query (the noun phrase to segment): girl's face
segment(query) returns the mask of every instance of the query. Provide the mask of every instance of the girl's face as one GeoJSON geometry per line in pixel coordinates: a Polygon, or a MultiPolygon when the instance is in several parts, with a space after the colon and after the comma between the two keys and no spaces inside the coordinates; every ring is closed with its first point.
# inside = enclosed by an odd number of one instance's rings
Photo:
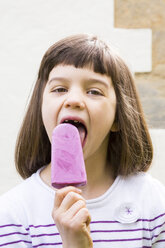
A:
{"type": "MultiPolygon", "coordinates": [[[[49,77],[43,93],[42,114],[43,122],[49,138],[51,142],[52,134],[54,127],[58,125],[65,120],[70,119],[78,120],[84,124],[85,124],[87,131],[87,135],[85,141],[85,145],[83,145],[84,158],[85,160],[90,156],[98,152],[103,152],[107,149],[109,134],[110,130],[114,129],[114,123],[116,108],[116,97],[112,82],[108,76],[97,73],[88,68],[75,68],[74,66],[58,65],[51,70],[49,77]]],[[[82,140],[84,137],[82,133],[82,140]]]]}

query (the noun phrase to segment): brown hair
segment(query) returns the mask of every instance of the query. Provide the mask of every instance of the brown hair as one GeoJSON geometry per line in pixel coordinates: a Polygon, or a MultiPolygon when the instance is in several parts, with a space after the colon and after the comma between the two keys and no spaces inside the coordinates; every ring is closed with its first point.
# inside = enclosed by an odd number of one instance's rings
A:
{"type": "Polygon", "coordinates": [[[109,138],[108,159],[113,166],[115,170],[116,175],[128,175],[135,172],[142,171],[147,171],[152,161],[153,153],[151,140],[136,90],[133,77],[129,69],[121,57],[116,54],[106,43],[94,36],[83,34],[68,37],[59,41],[49,48],[42,59],[37,79],[31,99],[18,137],[15,152],[15,157],[16,167],[21,176],[25,179],[44,165],[50,163],[51,159],[51,145],[43,124],[41,111],[43,91],[47,82],[50,71],[56,66],[60,64],[67,65],[73,65],[78,68],[82,68],[87,66],[91,68],[94,72],[108,75],[112,80],[117,98],[116,121],[118,128],[118,132],[111,132],[109,138]]]}

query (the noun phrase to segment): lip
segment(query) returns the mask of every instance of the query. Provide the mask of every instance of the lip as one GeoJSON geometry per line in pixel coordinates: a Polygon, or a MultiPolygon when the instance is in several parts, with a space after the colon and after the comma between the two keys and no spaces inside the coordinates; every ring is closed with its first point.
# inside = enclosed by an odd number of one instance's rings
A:
{"type": "Polygon", "coordinates": [[[65,117],[64,117],[61,119],[60,124],[61,124],[66,120],[73,120],[81,122],[85,127],[87,132],[87,127],[85,122],[84,121],[84,120],[79,117],[75,116],[67,116],[65,117]]]}

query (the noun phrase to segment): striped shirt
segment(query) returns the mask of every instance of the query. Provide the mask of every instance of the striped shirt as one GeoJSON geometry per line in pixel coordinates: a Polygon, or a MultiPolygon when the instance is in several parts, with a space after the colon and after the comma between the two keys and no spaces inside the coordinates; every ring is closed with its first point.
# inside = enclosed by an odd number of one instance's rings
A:
{"type": "MultiPolygon", "coordinates": [[[[165,248],[165,189],[163,185],[146,173],[139,173],[139,174],[131,176],[125,178],[120,176],[117,177],[113,184],[102,196],[86,201],[92,220],[90,226],[91,234],[94,248],[147,248],[151,247],[158,248],[165,248]]],[[[24,248],[37,247],[54,248],[52,247],[62,248],[62,240],[51,216],[54,202],[55,191],[45,184],[41,179],[39,175],[40,170],[11,190],[0,197],[0,247],[24,248]]]]}

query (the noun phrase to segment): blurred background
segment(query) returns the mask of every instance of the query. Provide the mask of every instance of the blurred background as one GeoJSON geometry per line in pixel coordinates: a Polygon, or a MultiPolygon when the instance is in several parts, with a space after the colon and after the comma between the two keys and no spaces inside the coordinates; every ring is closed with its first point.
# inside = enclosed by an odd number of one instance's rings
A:
{"type": "Polygon", "coordinates": [[[165,0],[141,0],[137,1],[133,0],[68,0],[64,1],[56,0],[50,0],[46,1],[42,0],[0,0],[0,32],[1,36],[0,43],[0,119],[1,126],[0,133],[0,194],[4,193],[17,184],[22,180],[15,170],[14,161],[14,150],[16,139],[36,78],[41,59],[46,50],[56,41],[68,35],[79,33],[91,33],[96,34],[113,45],[121,54],[135,74],[136,83],[150,130],[155,152],[153,163],[149,172],[165,185],[165,168],[164,164],[165,158],[165,68],[165,0]]]}

